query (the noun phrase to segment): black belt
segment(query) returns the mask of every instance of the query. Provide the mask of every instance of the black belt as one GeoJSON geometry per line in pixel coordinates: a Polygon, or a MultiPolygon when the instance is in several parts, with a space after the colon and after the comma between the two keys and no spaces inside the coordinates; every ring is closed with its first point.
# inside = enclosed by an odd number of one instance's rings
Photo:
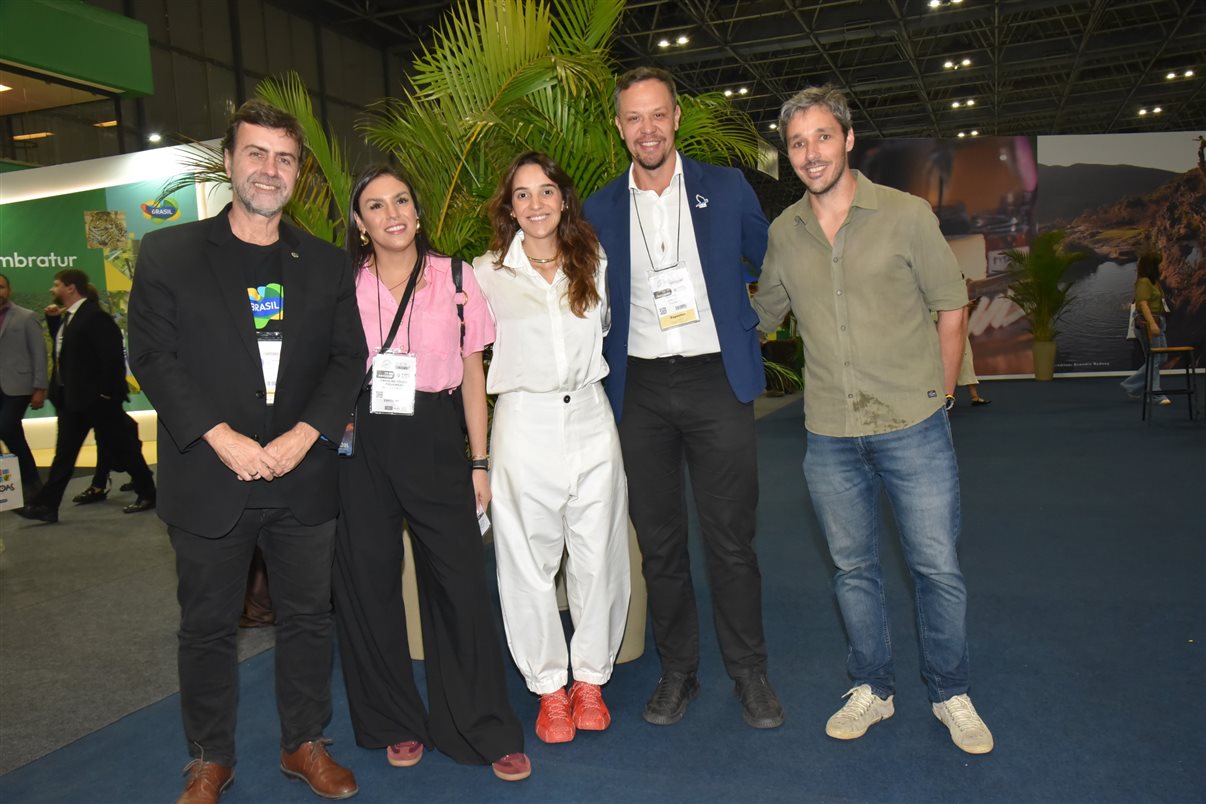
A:
{"type": "Polygon", "coordinates": [[[689,356],[678,355],[660,358],[648,359],[629,356],[628,361],[629,365],[635,367],[684,366],[702,365],[720,360],[722,355],[718,352],[699,355],[689,356]]]}

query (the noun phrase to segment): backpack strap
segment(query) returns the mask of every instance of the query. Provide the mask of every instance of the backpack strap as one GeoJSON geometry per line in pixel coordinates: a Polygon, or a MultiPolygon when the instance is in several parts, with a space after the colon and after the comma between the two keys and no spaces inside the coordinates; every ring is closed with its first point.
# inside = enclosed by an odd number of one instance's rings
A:
{"type": "Polygon", "coordinates": [[[456,307],[460,328],[460,346],[463,350],[465,335],[465,328],[464,309],[467,301],[467,297],[463,290],[463,260],[459,257],[453,257],[451,267],[452,278],[454,283],[456,307]]]}

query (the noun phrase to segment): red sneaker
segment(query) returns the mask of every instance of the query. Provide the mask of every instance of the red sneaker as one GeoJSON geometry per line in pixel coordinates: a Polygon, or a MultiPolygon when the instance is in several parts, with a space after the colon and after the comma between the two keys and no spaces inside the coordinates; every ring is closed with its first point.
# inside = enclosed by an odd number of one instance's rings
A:
{"type": "Polygon", "coordinates": [[[531,763],[526,753],[509,753],[492,763],[493,772],[498,778],[504,781],[521,781],[531,776],[531,763]]]}
{"type": "Polygon", "coordinates": [[[535,727],[537,737],[545,743],[565,743],[573,740],[575,735],[575,726],[571,716],[571,706],[569,698],[563,688],[541,696],[540,708],[535,727]]]}
{"type": "Polygon", "coordinates": [[[601,688],[597,685],[579,681],[575,681],[572,686],[570,695],[572,706],[572,718],[574,726],[579,730],[599,731],[606,730],[611,722],[611,716],[601,694],[601,688]]]}
{"type": "Polygon", "coordinates": [[[419,763],[424,753],[424,747],[422,743],[416,740],[410,740],[387,746],[387,759],[390,765],[396,767],[410,767],[419,763]]]}

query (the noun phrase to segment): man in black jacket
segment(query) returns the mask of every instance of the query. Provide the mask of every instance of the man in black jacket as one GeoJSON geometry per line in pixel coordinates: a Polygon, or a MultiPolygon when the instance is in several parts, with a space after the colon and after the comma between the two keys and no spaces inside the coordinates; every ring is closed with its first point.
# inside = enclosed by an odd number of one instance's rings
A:
{"type": "Polygon", "coordinates": [[[303,136],[295,118],[258,100],[238,109],[222,142],[234,202],[214,218],[150,233],[142,242],[129,304],[131,367],[158,413],[159,507],[176,554],[181,614],[178,657],[184,729],[192,761],[181,802],[214,802],[233,779],[238,678],[236,635],[253,550],[261,546],[271,579],[276,621],[276,693],[281,725],[281,770],[325,798],[347,798],[358,791],[353,774],[330,758],[321,732],[331,713],[330,680],[333,646],[330,586],[337,509],[336,452],[364,372],[367,353],[357,308],[351,267],[343,251],[280,222],[298,175],[303,136]]]}
{"type": "Polygon", "coordinates": [[[59,506],[68,483],[72,477],[80,449],[89,431],[94,429],[97,438],[131,474],[138,495],[137,501],[124,508],[127,514],[155,507],[156,494],[154,479],[141,453],[137,438],[131,439],[125,424],[122,403],[128,399],[122,335],[116,323],[89,294],[89,279],[82,270],[67,269],[57,273],[50,289],[56,304],[47,308],[47,321],[54,344],[49,396],[58,416],[58,424],[55,454],[47,482],[27,505],[14,511],[21,517],[46,522],[57,522],[59,506]]]}

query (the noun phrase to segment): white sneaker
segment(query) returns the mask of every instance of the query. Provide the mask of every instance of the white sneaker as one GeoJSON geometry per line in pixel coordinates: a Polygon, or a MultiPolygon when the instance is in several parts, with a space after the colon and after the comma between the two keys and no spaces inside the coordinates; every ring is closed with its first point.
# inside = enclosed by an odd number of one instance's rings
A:
{"type": "Polygon", "coordinates": [[[954,744],[963,751],[972,754],[986,754],[993,750],[994,744],[992,735],[988,728],[976,711],[969,697],[965,694],[960,694],[940,703],[932,703],[932,710],[936,718],[948,727],[954,744]]]}
{"type": "Polygon", "coordinates": [[[843,697],[848,699],[845,705],[829,719],[826,725],[826,734],[836,739],[851,740],[862,737],[871,726],[894,715],[893,695],[884,700],[878,697],[869,685],[864,684],[849,690],[843,697]]]}

